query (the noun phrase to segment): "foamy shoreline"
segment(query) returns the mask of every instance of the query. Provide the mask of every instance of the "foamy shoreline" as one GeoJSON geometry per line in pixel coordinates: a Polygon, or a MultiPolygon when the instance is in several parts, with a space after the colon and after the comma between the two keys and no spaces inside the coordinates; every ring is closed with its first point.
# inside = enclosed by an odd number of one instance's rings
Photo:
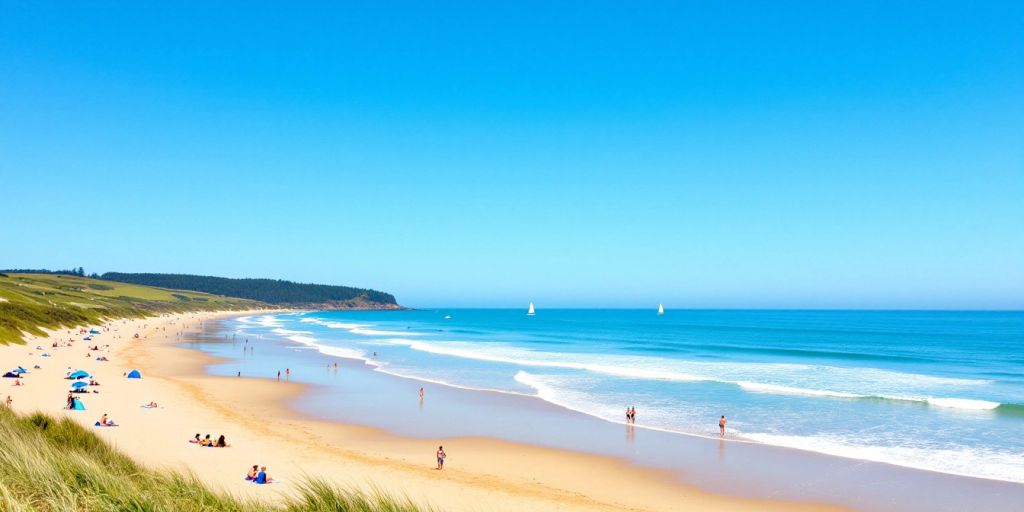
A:
{"type": "Polygon", "coordinates": [[[36,410],[70,417],[88,427],[105,412],[122,426],[94,431],[134,458],[152,468],[169,467],[192,471],[201,479],[234,494],[255,495],[272,499],[308,474],[343,484],[366,488],[369,482],[387,491],[447,510],[709,510],[835,510],[832,506],[746,499],[715,495],[676,483],[666,472],[637,468],[616,459],[487,439],[443,439],[451,457],[444,472],[433,470],[434,441],[404,438],[370,428],[298,418],[285,404],[303,392],[306,386],[260,379],[204,376],[204,368],[214,360],[201,352],[177,347],[203,321],[244,314],[243,312],[185,314],[108,323],[111,329],[88,343],[62,329],[49,338],[30,337],[25,345],[0,347],[0,360],[12,366],[21,365],[32,370],[20,387],[8,386],[1,394],[13,396],[15,410],[22,413],[36,410]],[[69,382],[63,378],[68,368],[88,370],[100,384],[97,394],[82,395],[88,411],[62,411],[69,382]],[[285,483],[264,487],[254,486],[241,480],[246,468],[256,463],[268,466],[270,474],[285,483]],[[231,449],[204,449],[186,442],[196,433],[227,436],[231,449]],[[109,362],[99,362],[85,349],[91,344],[110,345],[109,362]],[[141,380],[124,379],[123,374],[136,367],[144,374],[141,380]],[[51,342],[76,339],[73,347],[52,349],[51,342]],[[159,409],[143,409],[140,404],[157,401],[159,409]],[[140,332],[141,341],[132,341],[133,333],[140,332]],[[40,357],[39,352],[49,352],[52,357],[40,357]]]}

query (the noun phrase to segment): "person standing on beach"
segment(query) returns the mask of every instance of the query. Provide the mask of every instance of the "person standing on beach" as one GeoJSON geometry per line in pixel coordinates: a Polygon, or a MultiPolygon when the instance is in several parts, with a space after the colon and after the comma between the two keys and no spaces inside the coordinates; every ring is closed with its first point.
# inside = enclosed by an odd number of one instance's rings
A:
{"type": "Polygon", "coordinates": [[[8,395],[4,403],[7,408],[11,408],[12,407],[12,403],[13,401],[10,395],[8,395]]]}
{"type": "Polygon", "coordinates": [[[279,383],[281,374],[280,370],[277,373],[277,380],[279,383]]]}
{"type": "Polygon", "coordinates": [[[422,386],[419,390],[419,397],[421,401],[424,399],[424,389],[422,386]]]}
{"type": "Polygon", "coordinates": [[[443,449],[443,446],[439,446],[438,450],[436,454],[437,460],[437,470],[443,470],[443,467],[446,456],[446,454],[443,449]]]}
{"type": "Polygon", "coordinates": [[[720,432],[720,437],[724,437],[725,435],[726,426],[727,422],[726,418],[723,414],[720,418],[719,422],[720,432]]]}
{"type": "Polygon", "coordinates": [[[290,368],[286,368],[285,372],[286,378],[286,380],[290,380],[290,368]]]}

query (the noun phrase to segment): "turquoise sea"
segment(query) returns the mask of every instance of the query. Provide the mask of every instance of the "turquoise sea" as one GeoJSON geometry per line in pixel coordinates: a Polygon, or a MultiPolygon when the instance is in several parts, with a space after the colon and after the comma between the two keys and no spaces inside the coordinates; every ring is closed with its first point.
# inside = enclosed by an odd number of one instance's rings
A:
{"type": "MultiPolygon", "coordinates": [[[[207,350],[236,358],[239,346],[248,345],[274,357],[243,359],[215,367],[217,373],[271,376],[278,368],[305,368],[338,358],[362,360],[380,372],[440,385],[527,395],[609,422],[624,423],[626,406],[636,406],[638,428],[715,438],[719,415],[729,418],[729,438],[964,476],[1024,483],[1024,312],[671,310],[660,316],[651,310],[538,310],[536,317],[523,310],[451,309],[376,312],[318,312],[251,316],[227,320],[218,336],[233,343],[207,346],[207,350]]],[[[331,386],[330,379],[312,378],[313,383],[331,386]]]]}

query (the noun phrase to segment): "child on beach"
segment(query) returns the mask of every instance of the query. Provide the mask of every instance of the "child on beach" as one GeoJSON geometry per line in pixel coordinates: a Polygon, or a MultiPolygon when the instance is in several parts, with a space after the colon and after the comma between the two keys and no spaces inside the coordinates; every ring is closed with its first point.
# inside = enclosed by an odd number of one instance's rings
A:
{"type": "Polygon", "coordinates": [[[258,465],[253,465],[251,469],[248,471],[245,479],[248,481],[254,481],[256,478],[259,472],[258,465]]]}
{"type": "Polygon", "coordinates": [[[724,415],[723,414],[720,418],[719,423],[720,433],[720,437],[724,437],[726,428],[727,421],[724,415]]]}
{"type": "Polygon", "coordinates": [[[272,483],[273,479],[266,473],[266,466],[262,466],[256,476],[253,482],[259,484],[263,484],[272,483]]]}
{"type": "Polygon", "coordinates": [[[443,446],[439,446],[438,450],[436,454],[437,460],[437,469],[442,471],[446,455],[443,449],[443,446]]]}

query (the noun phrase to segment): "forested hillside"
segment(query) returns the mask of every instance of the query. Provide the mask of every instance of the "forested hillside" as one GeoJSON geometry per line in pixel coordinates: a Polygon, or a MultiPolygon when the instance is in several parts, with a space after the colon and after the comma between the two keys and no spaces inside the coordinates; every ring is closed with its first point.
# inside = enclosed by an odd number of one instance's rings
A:
{"type": "Polygon", "coordinates": [[[137,273],[108,272],[101,275],[100,279],[171,289],[197,291],[212,294],[249,299],[276,305],[301,306],[307,305],[328,306],[343,308],[368,308],[395,309],[399,307],[393,295],[374,290],[342,286],[298,283],[282,280],[247,278],[240,279],[183,274],[137,273]]]}

